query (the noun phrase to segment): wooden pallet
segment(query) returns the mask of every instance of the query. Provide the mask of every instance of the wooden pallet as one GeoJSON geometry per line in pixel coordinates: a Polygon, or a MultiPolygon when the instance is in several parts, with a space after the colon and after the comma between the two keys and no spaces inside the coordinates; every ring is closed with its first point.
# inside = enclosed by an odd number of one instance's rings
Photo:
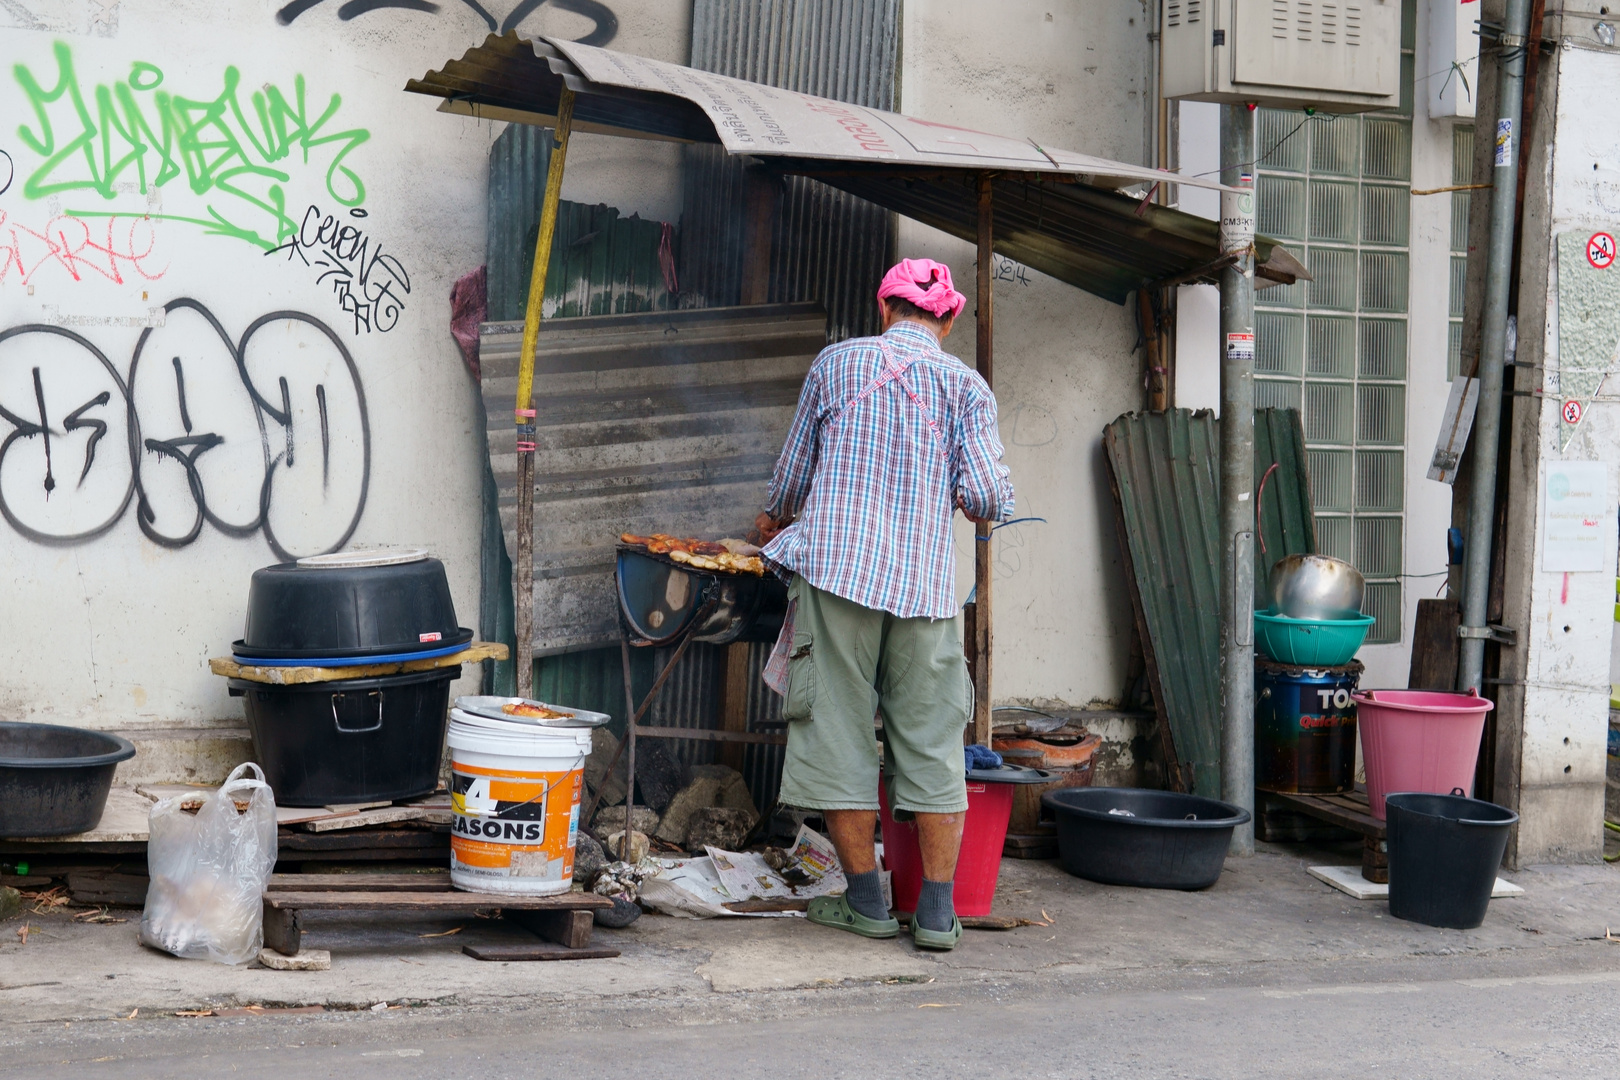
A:
{"type": "Polygon", "coordinates": [[[1283,808],[1296,811],[1363,836],[1363,878],[1374,883],[1388,884],[1388,868],[1387,828],[1385,821],[1374,817],[1370,812],[1370,805],[1364,788],[1347,793],[1314,795],[1265,793],[1266,798],[1283,808]]]}
{"type": "Polygon", "coordinates": [[[478,911],[499,909],[507,920],[536,934],[542,941],[515,945],[465,946],[463,952],[476,959],[500,961],[582,959],[617,957],[619,950],[591,946],[595,909],[611,908],[612,900],[590,893],[572,892],[549,896],[530,897],[466,892],[452,888],[449,873],[429,874],[274,874],[263,898],[265,946],[288,956],[298,955],[302,941],[301,913],[308,911],[410,911],[426,916],[471,915],[478,911]]]}

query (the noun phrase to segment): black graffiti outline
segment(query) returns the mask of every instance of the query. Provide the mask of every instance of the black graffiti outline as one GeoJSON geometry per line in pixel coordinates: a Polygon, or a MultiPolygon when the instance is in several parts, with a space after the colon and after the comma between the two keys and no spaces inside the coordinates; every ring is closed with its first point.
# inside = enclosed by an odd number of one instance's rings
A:
{"type": "MultiPolygon", "coordinates": [[[[283,321],[303,322],[327,337],[343,359],[355,392],[361,427],[362,471],[355,509],[343,534],[326,551],[339,551],[355,533],[368,501],[371,458],[371,434],[364,386],[354,358],[336,331],[314,316],[290,310],[273,311],[254,320],[234,342],[207,306],[191,298],[177,298],[164,305],[165,315],[184,309],[196,312],[210,325],[233,360],[237,374],[253,405],[265,472],[257,498],[257,517],[245,524],[225,521],[208,504],[196,459],[225,440],[215,432],[193,433],[188,413],[182,403],[182,421],[187,434],[174,440],[143,439],[132,391],[142,355],[154,327],[145,328],[137,341],[126,379],[96,345],[75,331],[46,324],[26,324],[0,331],[0,343],[27,333],[50,333],[78,344],[99,361],[124,401],[131,473],[119,505],[104,521],[84,531],[64,536],[41,532],[20,520],[0,492],[0,514],[22,537],[44,545],[69,546],[89,541],[110,530],[137,500],[137,521],[144,536],[163,547],[180,548],[198,538],[204,521],[233,538],[262,532],[274,555],[284,562],[295,558],[277,539],[269,520],[276,469],[284,463],[291,466],[292,410],[285,376],[278,379],[283,405],[278,409],[263,397],[246,369],[246,350],[254,334],[268,324],[283,321]],[[197,513],[189,529],[179,537],[160,533],[141,478],[144,451],[175,460],[184,470],[197,513]],[[286,431],[286,449],[272,456],[266,414],[286,431]]],[[[111,402],[111,393],[104,390],[67,415],[62,431],[92,429],[79,482],[83,482],[94,462],[97,444],[107,431],[106,421],[82,416],[88,409],[111,402]]],[[[41,424],[30,422],[0,406],[0,417],[13,425],[13,430],[0,444],[0,468],[15,441],[52,434],[42,410],[41,424]]],[[[317,386],[317,403],[322,432],[323,491],[329,480],[330,438],[324,383],[317,386]]],[[[184,403],[183,369],[175,357],[177,391],[184,403]]]]}
{"type": "MultiPolygon", "coordinates": [[[[80,533],[62,537],[40,532],[28,526],[15,516],[4,498],[4,490],[0,487],[0,513],[11,526],[26,538],[42,544],[65,546],[85,542],[111,529],[127,510],[135,492],[133,471],[117,509],[102,523],[80,533]]],[[[0,345],[12,337],[28,333],[47,333],[65,338],[83,347],[101,363],[119,391],[128,400],[128,391],[117,369],[100,349],[83,336],[65,328],[41,324],[28,324],[0,331],[0,345]]],[[[14,430],[0,444],[0,466],[15,440],[40,434],[38,426],[24,421],[0,406],[0,416],[14,425],[14,430]]],[[[86,475],[99,435],[93,437],[87,452],[86,475]]],[[[93,399],[69,415],[76,421],[86,409],[95,403],[93,399]]],[[[99,421],[85,421],[86,424],[103,423],[99,421]]]]}
{"type": "Polygon", "coordinates": [[[5,161],[5,181],[0,186],[0,195],[5,194],[15,180],[15,163],[8,151],[0,148],[0,155],[5,161]]]}
{"type": "MultiPolygon", "coordinates": [[[[575,41],[584,45],[605,46],[617,36],[619,25],[617,16],[610,7],[598,0],[521,0],[503,20],[498,20],[477,0],[461,0],[462,4],[482,18],[492,33],[507,33],[515,30],[524,18],[548,2],[560,9],[591,19],[596,24],[593,30],[575,41]]],[[[338,10],[338,20],[346,22],[373,11],[393,9],[438,14],[441,6],[431,0],[347,0],[338,10]]],[[[326,0],[292,0],[277,11],[275,21],[284,26],[290,25],[300,16],[326,0]]]]}

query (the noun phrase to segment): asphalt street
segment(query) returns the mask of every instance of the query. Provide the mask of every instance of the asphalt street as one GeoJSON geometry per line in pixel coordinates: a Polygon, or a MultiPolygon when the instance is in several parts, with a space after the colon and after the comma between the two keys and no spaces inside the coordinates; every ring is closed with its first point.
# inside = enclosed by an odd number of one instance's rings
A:
{"type": "Polygon", "coordinates": [[[727,1078],[1059,1078],[1448,1077],[1491,1078],[1616,1076],[1620,1068],[1620,955],[1595,970],[1476,976],[1442,956],[1398,965],[1401,979],[1246,985],[1243,971],[1184,971],[1162,980],[1162,989],[1111,988],[1106,980],[1018,980],[945,990],[916,982],[812,992],[721,995],[702,1004],[635,998],[588,1007],[422,1008],[292,1015],[186,1018],[164,1015],[105,1021],[0,1026],[0,1074],[8,1077],[143,1078],[201,1077],[483,1080],[579,1076],[600,1080],[727,1078]]]}

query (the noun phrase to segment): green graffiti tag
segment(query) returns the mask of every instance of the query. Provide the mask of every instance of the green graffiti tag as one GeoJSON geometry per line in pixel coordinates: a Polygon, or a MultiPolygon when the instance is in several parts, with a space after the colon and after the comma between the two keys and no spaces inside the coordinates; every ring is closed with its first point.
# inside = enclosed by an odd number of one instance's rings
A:
{"type": "MultiPolygon", "coordinates": [[[[217,93],[208,98],[188,98],[164,89],[165,73],[150,62],[133,62],[127,78],[86,88],[79,80],[70,46],[55,44],[56,78],[43,80],[22,63],[13,72],[33,111],[36,123],[17,128],[22,143],[44,160],[24,179],[22,194],[36,200],[60,193],[91,192],[111,201],[122,191],[148,192],[180,179],[201,200],[204,216],[150,215],[201,226],[209,233],[241,239],[269,251],[298,233],[299,221],[287,213],[284,185],[293,177],[287,166],[325,167],[325,191],[342,206],[356,207],[366,199],[363,179],[344,161],[371,136],[366,129],[329,130],[343,102],[335,92],[317,115],[308,103],[304,76],[295,75],[290,96],[270,83],[250,94],[244,108],[238,68],[226,67],[217,93]]],[[[67,212],[80,217],[103,216],[114,212],[76,209],[67,212]]]]}

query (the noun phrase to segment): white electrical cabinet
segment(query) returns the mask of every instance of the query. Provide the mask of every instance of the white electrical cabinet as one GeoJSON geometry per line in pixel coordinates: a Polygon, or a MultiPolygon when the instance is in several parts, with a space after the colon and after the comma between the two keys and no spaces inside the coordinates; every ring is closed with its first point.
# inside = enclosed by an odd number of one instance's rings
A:
{"type": "Polygon", "coordinates": [[[1162,0],[1161,35],[1164,97],[1217,102],[1253,102],[1276,107],[1313,107],[1324,111],[1353,112],[1397,107],[1400,97],[1401,53],[1401,0],[1162,0]]]}
{"type": "Polygon", "coordinates": [[[1478,45],[1477,26],[1481,5],[1479,0],[1429,0],[1429,55],[1427,87],[1429,117],[1437,119],[1447,117],[1471,118],[1475,116],[1475,100],[1478,89],[1478,45]]]}

